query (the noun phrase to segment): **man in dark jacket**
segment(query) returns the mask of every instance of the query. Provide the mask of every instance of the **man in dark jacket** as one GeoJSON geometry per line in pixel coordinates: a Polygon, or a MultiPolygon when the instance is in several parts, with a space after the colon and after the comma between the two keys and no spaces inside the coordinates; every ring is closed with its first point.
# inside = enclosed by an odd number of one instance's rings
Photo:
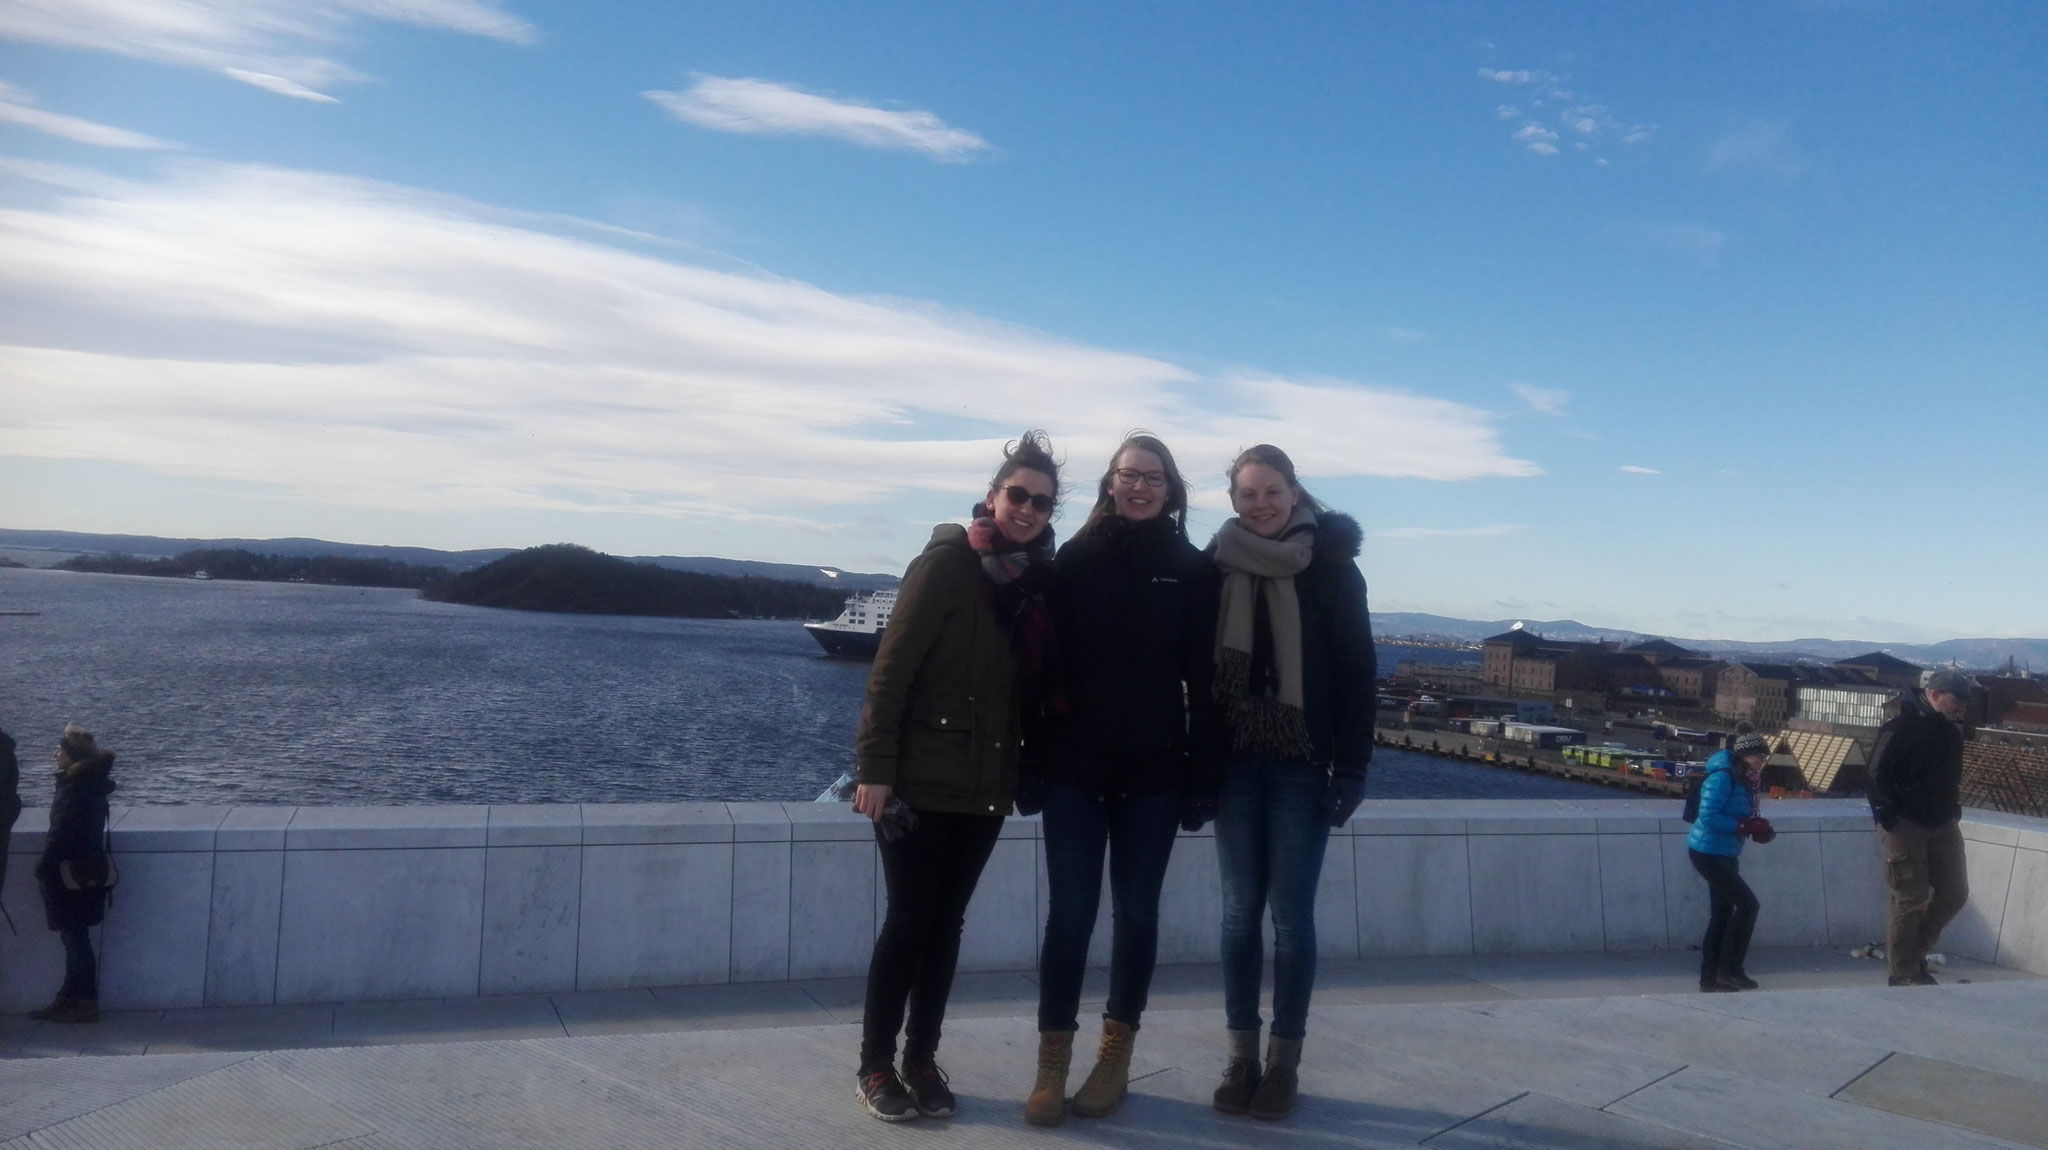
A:
{"type": "Polygon", "coordinates": [[[1975,686],[1959,671],[1945,670],[1930,675],[1922,690],[1904,697],[1899,714],[1882,726],[1872,759],[1870,805],[1879,829],[1886,879],[1891,892],[1887,940],[1889,985],[1934,985],[1925,958],[1945,927],[1968,901],[1964,844],[1959,825],[1963,734],[1960,726],[1975,686]]]}

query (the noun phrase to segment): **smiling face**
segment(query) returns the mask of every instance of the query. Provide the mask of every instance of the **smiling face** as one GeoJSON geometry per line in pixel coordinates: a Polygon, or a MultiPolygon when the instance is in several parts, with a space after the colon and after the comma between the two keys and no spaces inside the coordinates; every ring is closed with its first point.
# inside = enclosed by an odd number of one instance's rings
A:
{"type": "Polygon", "coordinates": [[[1275,538],[1285,529],[1299,500],[1299,493],[1280,472],[1264,464],[1249,461],[1238,468],[1231,494],[1232,504],[1241,525],[1260,537],[1275,538]]]}
{"type": "Polygon", "coordinates": [[[1041,534],[1049,522],[1056,488],[1050,476],[1031,468],[1017,468],[1004,477],[988,494],[986,501],[998,530],[1008,541],[1017,544],[1029,543],[1041,534]],[[1033,504],[1033,497],[1046,504],[1043,510],[1033,504]],[[1020,498],[1014,495],[1020,490],[1025,494],[1020,498]]]}
{"type": "Polygon", "coordinates": [[[1153,518],[1162,512],[1169,497],[1167,468],[1159,455],[1145,448],[1132,446],[1120,452],[1113,463],[1110,475],[1110,493],[1117,514],[1127,520],[1136,521],[1153,518]]]}

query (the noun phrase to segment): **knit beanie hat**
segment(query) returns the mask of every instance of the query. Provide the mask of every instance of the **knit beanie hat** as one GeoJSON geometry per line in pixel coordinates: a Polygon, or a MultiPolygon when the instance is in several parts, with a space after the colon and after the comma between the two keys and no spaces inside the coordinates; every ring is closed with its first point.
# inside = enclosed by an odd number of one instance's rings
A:
{"type": "Polygon", "coordinates": [[[1731,746],[1731,757],[1738,759],[1746,755],[1759,754],[1769,756],[1769,744],[1763,736],[1753,733],[1742,734],[1731,746]]]}

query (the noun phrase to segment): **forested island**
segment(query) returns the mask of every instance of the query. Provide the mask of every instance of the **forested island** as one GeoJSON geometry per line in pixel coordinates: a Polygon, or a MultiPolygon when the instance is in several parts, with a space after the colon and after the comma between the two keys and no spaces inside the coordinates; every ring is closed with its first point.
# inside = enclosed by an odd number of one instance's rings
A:
{"type": "Polygon", "coordinates": [[[323,556],[301,557],[262,555],[242,549],[202,549],[187,551],[170,558],[152,558],[118,554],[73,556],[56,565],[57,570],[177,578],[204,578],[241,581],[294,582],[349,586],[422,589],[448,578],[452,573],[444,567],[415,565],[387,560],[323,556]]]}
{"type": "Polygon", "coordinates": [[[837,589],[749,576],[738,577],[678,571],[650,563],[625,560],[570,543],[529,548],[422,589],[423,598],[449,603],[551,612],[686,617],[830,618],[839,612],[844,597],[837,589]]]}

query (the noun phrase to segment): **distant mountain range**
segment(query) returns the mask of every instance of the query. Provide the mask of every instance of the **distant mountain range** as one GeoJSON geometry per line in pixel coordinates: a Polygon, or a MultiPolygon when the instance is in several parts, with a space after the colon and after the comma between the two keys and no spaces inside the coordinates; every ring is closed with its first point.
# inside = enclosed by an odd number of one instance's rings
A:
{"type": "Polygon", "coordinates": [[[1615,640],[1625,645],[1657,637],[1728,660],[1789,660],[1802,658],[1832,661],[1880,651],[1927,667],[1954,663],[1973,669],[2005,668],[2009,658],[2022,669],[2048,669],[2048,638],[1965,638],[1925,644],[1810,638],[1768,642],[1750,642],[1645,634],[1624,629],[1596,628],[1575,620],[1471,620],[1423,613],[1375,612],[1372,617],[1377,637],[1414,636],[1476,642],[1517,626],[1549,638],[1568,641],[1615,640]]]}
{"type": "MultiPolygon", "coordinates": [[[[1624,629],[1598,628],[1573,620],[1473,620],[1422,613],[1374,612],[1375,634],[1382,638],[1413,636],[1475,643],[1520,623],[1528,630],[1556,639],[1576,641],[1613,640],[1626,644],[1658,636],[1726,659],[1841,659],[1880,650],[1927,667],[1954,663],[1978,669],[2004,668],[2009,658],[2025,669],[2048,669],[2048,638],[1965,638],[1928,645],[1814,638],[1761,643],[1648,635],[1624,629]]],[[[118,553],[148,557],[169,557],[194,549],[233,548],[289,557],[333,556],[372,559],[469,571],[514,553],[513,547],[460,551],[339,543],[313,539],[180,539],[150,536],[0,529],[0,558],[10,558],[34,567],[49,567],[74,554],[118,553]]],[[[895,574],[842,572],[835,568],[708,557],[651,556],[634,558],[679,571],[781,579],[855,591],[892,587],[900,581],[895,574]]]]}
{"type": "MultiPolygon", "coordinates": [[[[257,554],[293,557],[335,556],[353,559],[381,559],[416,566],[441,566],[459,572],[478,568],[514,553],[516,548],[446,551],[427,548],[340,543],[307,538],[261,539],[195,539],[68,532],[0,529],[0,555],[34,567],[50,567],[75,554],[120,554],[165,559],[188,551],[207,549],[243,549],[257,554]]],[[[628,558],[679,571],[734,576],[752,576],[840,588],[850,591],[894,587],[900,579],[892,574],[841,572],[835,568],[708,557],[648,556],[628,558]]]]}

